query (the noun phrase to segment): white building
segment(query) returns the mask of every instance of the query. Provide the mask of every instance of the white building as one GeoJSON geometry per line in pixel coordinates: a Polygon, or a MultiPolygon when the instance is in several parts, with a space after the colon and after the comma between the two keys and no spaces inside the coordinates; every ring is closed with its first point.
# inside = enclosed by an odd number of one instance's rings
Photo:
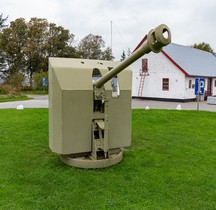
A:
{"type": "Polygon", "coordinates": [[[205,97],[212,95],[216,95],[216,57],[211,53],[205,51],[171,43],[163,49],[160,53],[156,54],[152,52],[144,56],[131,65],[131,69],[133,70],[133,77],[132,96],[141,98],[145,99],[166,100],[188,101],[196,99],[194,87],[195,85],[195,78],[205,78],[205,97]]]}

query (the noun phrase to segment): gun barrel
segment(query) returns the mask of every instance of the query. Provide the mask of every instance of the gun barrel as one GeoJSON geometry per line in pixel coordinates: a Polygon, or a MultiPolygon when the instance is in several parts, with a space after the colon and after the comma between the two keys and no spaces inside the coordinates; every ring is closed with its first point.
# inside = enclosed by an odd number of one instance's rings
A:
{"type": "Polygon", "coordinates": [[[95,86],[99,88],[100,87],[115,76],[120,72],[144,55],[152,51],[156,53],[160,52],[164,46],[168,45],[171,41],[171,33],[169,27],[164,24],[162,24],[148,32],[147,39],[135,52],[134,52],[122,62],[120,63],[115,67],[103,76],[96,81],[95,86]]]}

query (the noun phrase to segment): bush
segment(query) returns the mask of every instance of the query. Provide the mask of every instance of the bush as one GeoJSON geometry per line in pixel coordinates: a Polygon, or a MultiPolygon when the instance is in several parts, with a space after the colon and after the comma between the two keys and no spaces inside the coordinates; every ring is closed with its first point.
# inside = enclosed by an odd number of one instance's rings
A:
{"type": "Polygon", "coordinates": [[[13,94],[17,94],[17,92],[19,92],[22,88],[24,79],[24,75],[21,73],[15,73],[11,75],[5,80],[5,82],[3,84],[3,91],[4,91],[8,92],[9,90],[9,93],[13,94]]]}
{"type": "Polygon", "coordinates": [[[0,85],[0,94],[2,94],[9,95],[9,94],[13,95],[17,95],[18,93],[18,92],[17,88],[12,86],[12,85],[7,84],[4,84],[0,85]]]}
{"type": "Polygon", "coordinates": [[[23,86],[22,91],[32,91],[34,89],[30,86],[23,86]]]}

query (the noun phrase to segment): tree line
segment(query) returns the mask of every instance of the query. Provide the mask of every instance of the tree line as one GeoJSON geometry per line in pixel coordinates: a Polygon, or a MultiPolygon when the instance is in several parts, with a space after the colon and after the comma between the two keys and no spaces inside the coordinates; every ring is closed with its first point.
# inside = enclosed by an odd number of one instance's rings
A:
{"type": "MultiPolygon", "coordinates": [[[[33,17],[28,22],[23,18],[19,18],[9,23],[9,25],[6,24],[8,17],[3,17],[3,13],[0,16],[0,77],[6,83],[14,85],[16,83],[21,84],[24,79],[24,75],[29,77],[30,86],[32,86],[34,81],[40,81],[40,77],[37,75],[46,75],[48,70],[48,57],[55,57],[78,58],[91,59],[112,60],[114,59],[111,48],[106,46],[102,36],[90,34],[86,36],[78,42],[76,42],[75,37],[69,30],[57,25],[54,23],[49,23],[46,19],[33,17]],[[35,76],[33,81],[34,74],[35,76]]],[[[198,44],[194,44],[190,46],[196,48],[216,54],[209,44],[203,42],[198,44]]],[[[127,57],[124,50],[121,56],[121,62],[127,57]]],[[[131,53],[128,51],[127,56],[131,53]]]]}
{"type": "Polygon", "coordinates": [[[49,23],[46,19],[33,17],[28,22],[23,18],[19,18],[13,21],[11,21],[9,25],[6,25],[7,17],[4,18],[2,13],[0,16],[0,76],[4,81],[16,80],[24,75],[28,75],[30,79],[30,85],[32,85],[32,81],[33,75],[42,72],[47,72],[48,68],[48,58],[50,57],[83,58],[94,59],[113,60],[114,58],[110,47],[105,47],[105,43],[102,37],[103,36],[90,34],[86,36],[77,43],[74,38],[75,36],[67,29],[54,23],[49,23]]]}

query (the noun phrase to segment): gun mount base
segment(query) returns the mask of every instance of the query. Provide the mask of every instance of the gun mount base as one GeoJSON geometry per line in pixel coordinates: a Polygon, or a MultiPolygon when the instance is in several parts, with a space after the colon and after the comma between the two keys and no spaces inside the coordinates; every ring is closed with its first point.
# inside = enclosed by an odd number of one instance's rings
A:
{"type": "Polygon", "coordinates": [[[80,156],[78,155],[77,157],[68,155],[60,155],[60,158],[62,162],[70,166],[76,167],[78,168],[89,169],[104,168],[109,167],[118,163],[122,160],[123,156],[123,149],[119,149],[109,155],[109,158],[104,158],[95,160],[95,159],[90,156],[85,156],[87,155],[80,156]]]}

